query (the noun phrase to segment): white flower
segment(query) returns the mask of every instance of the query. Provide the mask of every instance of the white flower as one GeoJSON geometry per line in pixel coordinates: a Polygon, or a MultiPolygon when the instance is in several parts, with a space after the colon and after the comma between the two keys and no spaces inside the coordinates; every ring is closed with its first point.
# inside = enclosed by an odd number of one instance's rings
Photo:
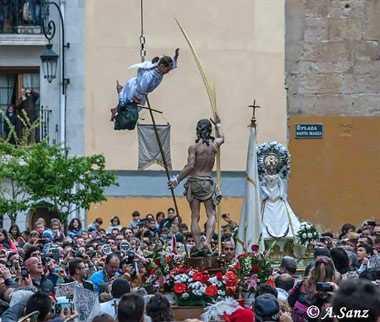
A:
{"type": "Polygon", "coordinates": [[[307,238],[307,234],[305,233],[303,233],[302,236],[302,238],[306,239],[307,238]]]}
{"type": "Polygon", "coordinates": [[[201,288],[200,286],[200,290],[203,294],[204,292],[205,294],[206,286],[202,286],[201,288]]]}
{"type": "Polygon", "coordinates": [[[209,282],[214,285],[216,285],[216,284],[218,281],[216,277],[217,276],[210,278],[209,277],[209,282]]]}
{"type": "Polygon", "coordinates": [[[225,292],[222,290],[218,290],[217,293],[218,295],[223,296],[225,295],[225,292]]]}
{"type": "Polygon", "coordinates": [[[312,233],[308,233],[308,238],[312,238],[313,236],[313,234],[312,233]]]}
{"type": "Polygon", "coordinates": [[[192,277],[194,274],[194,273],[195,272],[191,271],[187,274],[192,277]]]}
{"type": "Polygon", "coordinates": [[[314,236],[317,236],[319,234],[316,232],[314,232],[314,236]]]}
{"type": "Polygon", "coordinates": [[[186,293],[186,292],[182,294],[182,298],[185,299],[189,297],[189,293],[186,293]]]}
{"type": "Polygon", "coordinates": [[[189,277],[188,282],[192,282],[193,280],[194,279],[190,278],[189,277]]]}
{"type": "Polygon", "coordinates": [[[309,230],[313,227],[310,225],[306,225],[306,229],[309,230]]]}

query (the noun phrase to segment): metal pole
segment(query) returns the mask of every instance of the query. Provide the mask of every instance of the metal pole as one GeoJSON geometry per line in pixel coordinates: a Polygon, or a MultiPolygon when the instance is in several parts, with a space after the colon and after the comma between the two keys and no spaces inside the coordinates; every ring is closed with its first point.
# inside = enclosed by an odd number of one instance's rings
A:
{"type": "MultiPolygon", "coordinates": [[[[170,180],[170,175],[168,167],[166,158],[159,135],[156,123],[154,117],[153,113],[147,94],[143,95],[145,96],[148,106],[149,112],[151,117],[154,130],[155,134],[162,158],[166,174],[168,181],[170,180]]],[[[182,221],[181,216],[180,216],[176,199],[173,188],[170,188],[173,201],[176,213],[179,216],[180,220],[180,226],[179,228],[181,233],[183,237],[183,243],[185,248],[186,256],[189,257],[189,256],[186,244],[185,237],[183,234],[181,225],[182,221]]]]}

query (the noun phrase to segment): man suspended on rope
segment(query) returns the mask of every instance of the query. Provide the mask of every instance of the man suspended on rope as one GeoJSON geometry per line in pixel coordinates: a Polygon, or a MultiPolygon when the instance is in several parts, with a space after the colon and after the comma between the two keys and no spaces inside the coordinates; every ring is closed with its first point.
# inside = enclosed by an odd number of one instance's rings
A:
{"type": "Polygon", "coordinates": [[[137,76],[128,80],[124,87],[117,82],[117,90],[119,98],[119,103],[117,107],[111,109],[111,121],[115,122],[114,130],[132,130],[134,129],[138,119],[138,108],[137,104],[141,105],[145,105],[145,95],[151,92],[158,87],[162,80],[164,75],[177,67],[177,62],[179,54],[179,48],[176,48],[174,57],[172,58],[168,56],[156,57],[151,61],[148,61],[130,66],[129,69],[137,69],[137,76]]]}

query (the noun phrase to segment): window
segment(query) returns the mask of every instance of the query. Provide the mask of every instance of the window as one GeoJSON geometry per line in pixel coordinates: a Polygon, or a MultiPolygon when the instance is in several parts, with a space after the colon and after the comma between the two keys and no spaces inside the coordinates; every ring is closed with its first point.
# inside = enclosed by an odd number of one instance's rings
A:
{"type": "Polygon", "coordinates": [[[42,34],[41,24],[42,26],[42,8],[44,0],[0,0],[0,33],[21,34],[42,34]]]}
{"type": "MultiPolygon", "coordinates": [[[[9,105],[14,105],[19,97],[20,98],[21,89],[24,88],[30,89],[35,92],[40,93],[40,77],[39,68],[0,68],[0,108],[4,114],[0,114],[0,122],[1,136],[6,137],[4,130],[3,116],[6,112],[9,105]]],[[[41,114],[40,109],[40,100],[38,99],[35,103],[35,109],[34,113],[37,118],[41,114]]],[[[38,129],[34,135],[35,138],[38,142],[38,129]]],[[[18,126],[19,133],[17,134],[21,135],[22,126],[18,126]]]]}

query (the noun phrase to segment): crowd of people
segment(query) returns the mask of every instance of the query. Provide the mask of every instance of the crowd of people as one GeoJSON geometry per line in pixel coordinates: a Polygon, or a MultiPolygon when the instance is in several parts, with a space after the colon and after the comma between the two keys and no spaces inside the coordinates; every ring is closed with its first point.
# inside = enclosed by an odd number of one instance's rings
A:
{"type": "MultiPolygon", "coordinates": [[[[61,321],[75,319],[76,313],[72,306],[66,308],[56,294],[58,286],[72,283],[97,294],[98,313],[91,321],[154,321],[175,321],[168,299],[160,293],[148,296],[144,286],[149,277],[151,264],[157,255],[165,251],[183,254],[194,245],[194,239],[186,224],[182,223],[174,209],[169,208],[167,213],[159,212],[154,216],[150,213],[143,218],[138,211],[132,212],[132,219],[127,228],[122,225],[119,217],[114,216],[108,226],[99,218],[89,224],[87,228],[82,227],[81,221],[75,218],[66,226],[58,219],[52,219],[48,228],[42,217],[35,222],[32,230],[21,231],[14,223],[9,230],[0,229],[0,313],[2,322],[17,321],[34,312],[39,311],[38,321],[61,321]]],[[[257,287],[252,307],[245,307],[241,302],[242,314],[223,318],[228,321],[334,321],[334,315],[343,321],[377,321],[380,317],[380,253],[380,225],[369,219],[358,228],[350,224],[344,224],[338,237],[326,231],[313,245],[314,260],[301,272],[301,265],[294,257],[284,256],[280,265],[272,274],[276,285],[263,284],[257,287]]],[[[236,260],[235,247],[236,224],[225,214],[225,224],[222,228],[222,255],[227,263],[232,263],[236,260]]],[[[218,237],[215,233],[212,240],[212,250],[218,252],[218,237]]]]}

